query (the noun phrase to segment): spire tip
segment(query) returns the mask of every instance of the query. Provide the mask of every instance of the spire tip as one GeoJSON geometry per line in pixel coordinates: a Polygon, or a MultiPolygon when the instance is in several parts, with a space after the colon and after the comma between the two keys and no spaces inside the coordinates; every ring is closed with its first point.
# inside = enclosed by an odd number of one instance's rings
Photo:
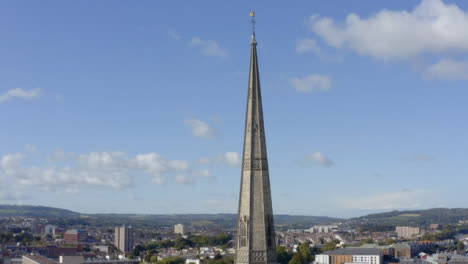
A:
{"type": "Polygon", "coordinates": [[[255,12],[252,10],[249,15],[251,17],[252,31],[252,36],[250,45],[251,44],[257,44],[255,36],[255,23],[256,25],[255,18],[255,12]]]}

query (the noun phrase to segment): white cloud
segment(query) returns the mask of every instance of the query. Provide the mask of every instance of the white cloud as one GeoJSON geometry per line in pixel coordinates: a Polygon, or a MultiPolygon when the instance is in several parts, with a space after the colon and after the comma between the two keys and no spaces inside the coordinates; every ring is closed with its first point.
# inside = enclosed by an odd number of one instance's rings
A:
{"type": "Polygon", "coordinates": [[[8,175],[15,174],[16,170],[20,168],[21,164],[25,157],[21,154],[19,153],[15,153],[17,154],[8,154],[3,156],[0,161],[0,168],[8,175]]]}
{"type": "Polygon", "coordinates": [[[241,158],[239,154],[235,152],[227,152],[220,156],[219,155],[219,160],[220,160],[229,166],[233,167],[237,167],[241,165],[241,158]]]}
{"type": "MultiPolygon", "coordinates": [[[[152,184],[165,184],[167,177],[173,175],[183,172],[191,172],[188,162],[181,160],[169,160],[156,153],[151,153],[139,154],[133,157],[129,157],[126,153],[119,151],[114,152],[92,152],[88,154],[74,155],[66,154],[68,160],[60,159],[49,159],[49,164],[42,166],[28,166],[24,164],[26,160],[26,156],[20,153],[14,154],[7,154],[0,158],[0,181],[7,183],[12,188],[24,189],[25,188],[39,188],[40,190],[60,192],[67,190],[77,191],[84,188],[91,187],[123,188],[132,186],[136,175],[150,175],[152,184]]],[[[197,177],[208,177],[212,175],[206,170],[196,171],[197,177]]],[[[68,153],[58,149],[55,153],[68,153]]],[[[60,154],[57,154],[59,158],[64,157],[60,154]]]]}
{"type": "Polygon", "coordinates": [[[205,122],[201,120],[193,118],[186,118],[185,120],[184,118],[184,123],[191,128],[192,132],[192,135],[196,137],[208,139],[213,138],[214,134],[214,132],[211,126],[210,126],[205,122]]]}
{"type": "Polygon", "coordinates": [[[324,91],[326,91],[330,89],[332,84],[331,80],[329,77],[322,75],[314,74],[310,74],[312,75],[308,75],[303,78],[297,78],[297,77],[289,79],[290,84],[295,87],[296,90],[301,92],[324,91]]]}
{"type": "Polygon", "coordinates": [[[329,167],[333,166],[334,164],[334,162],[330,159],[320,152],[315,152],[311,154],[305,157],[305,158],[307,161],[311,161],[324,166],[329,167]]]}
{"type": "Polygon", "coordinates": [[[323,39],[327,44],[336,48],[348,48],[360,54],[386,60],[391,59],[406,59],[427,53],[438,54],[468,51],[468,13],[453,4],[446,4],[440,0],[422,0],[413,10],[409,11],[404,10],[394,11],[384,9],[366,18],[360,18],[358,14],[350,13],[343,24],[337,24],[333,19],[316,15],[312,16],[308,23],[308,28],[323,39]]]}
{"type": "Polygon", "coordinates": [[[296,45],[296,51],[299,53],[303,53],[311,51],[312,52],[316,54],[320,54],[321,52],[321,50],[316,41],[317,40],[311,39],[298,39],[296,45]]]}
{"type": "Polygon", "coordinates": [[[189,44],[189,46],[194,48],[198,48],[202,54],[210,56],[213,56],[221,58],[226,58],[228,55],[228,53],[219,47],[218,43],[214,41],[210,40],[204,41],[206,40],[202,40],[198,37],[193,37],[189,44]]]}
{"type": "Polygon", "coordinates": [[[170,39],[174,40],[178,40],[182,37],[176,33],[173,29],[169,29],[168,31],[168,35],[170,39]]]}
{"type": "Polygon", "coordinates": [[[428,67],[426,71],[426,75],[431,78],[445,80],[468,80],[468,62],[464,61],[456,61],[447,59],[443,59],[432,65],[428,67]]]}
{"type": "Polygon", "coordinates": [[[14,88],[2,94],[0,94],[0,104],[11,99],[16,98],[23,99],[27,100],[34,99],[40,96],[40,90],[39,88],[31,90],[24,90],[21,88],[14,88]]]}
{"type": "Polygon", "coordinates": [[[176,183],[187,185],[193,185],[195,184],[195,180],[192,177],[180,174],[177,174],[174,179],[176,183]]]}
{"type": "Polygon", "coordinates": [[[213,177],[209,170],[205,169],[201,170],[197,170],[192,172],[193,175],[201,178],[209,178],[213,177]]]}
{"type": "Polygon", "coordinates": [[[358,197],[348,197],[337,200],[337,203],[342,207],[346,209],[377,210],[384,210],[407,209],[431,206],[435,206],[438,199],[437,195],[438,191],[420,190],[413,190],[403,189],[405,190],[394,192],[381,192],[369,195],[358,197]]]}

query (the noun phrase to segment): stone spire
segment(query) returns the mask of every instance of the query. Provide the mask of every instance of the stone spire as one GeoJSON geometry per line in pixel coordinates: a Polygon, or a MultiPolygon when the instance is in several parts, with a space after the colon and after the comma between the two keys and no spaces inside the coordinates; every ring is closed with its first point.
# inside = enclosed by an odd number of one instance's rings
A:
{"type": "Polygon", "coordinates": [[[258,264],[276,263],[276,248],[271,195],[264,127],[262,105],[258,67],[255,32],[253,32],[251,42],[251,50],[247,105],[244,138],[243,157],[239,203],[236,244],[236,253],[235,264],[241,264],[259,263],[258,264]]]}

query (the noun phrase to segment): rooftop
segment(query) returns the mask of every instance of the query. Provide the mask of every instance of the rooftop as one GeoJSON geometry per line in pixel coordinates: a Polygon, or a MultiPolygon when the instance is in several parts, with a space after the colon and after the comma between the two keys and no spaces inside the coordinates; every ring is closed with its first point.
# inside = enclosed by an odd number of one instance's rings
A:
{"type": "Polygon", "coordinates": [[[322,253],[322,255],[380,255],[382,251],[378,248],[356,248],[350,247],[348,248],[342,248],[330,251],[325,251],[327,252],[322,253]]]}
{"type": "Polygon", "coordinates": [[[23,258],[27,258],[40,264],[58,264],[58,262],[57,262],[45,257],[37,255],[24,255],[23,258]]]}

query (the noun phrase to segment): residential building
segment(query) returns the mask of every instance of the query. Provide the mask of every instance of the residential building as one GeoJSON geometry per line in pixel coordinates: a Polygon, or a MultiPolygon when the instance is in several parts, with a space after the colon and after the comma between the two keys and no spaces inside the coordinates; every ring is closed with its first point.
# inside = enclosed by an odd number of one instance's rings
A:
{"type": "Polygon", "coordinates": [[[180,224],[176,224],[175,226],[174,224],[174,233],[177,234],[184,235],[184,225],[180,224]]]}
{"type": "Polygon", "coordinates": [[[22,258],[22,264],[57,264],[59,263],[55,261],[43,256],[37,255],[23,255],[22,258]]]}
{"type": "Polygon", "coordinates": [[[397,235],[398,233],[398,238],[403,238],[407,239],[419,234],[420,233],[420,229],[417,227],[401,226],[397,226],[396,229],[397,235]]]}
{"type": "Polygon", "coordinates": [[[316,255],[315,262],[313,263],[320,264],[344,264],[348,263],[371,264],[383,264],[383,254],[381,249],[375,248],[353,248],[343,248],[331,251],[327,251],[321,254],[316,255]]]}
{"type": "Polygon", "coordinates": [[[132,250],[133,250],[133,228],[125,225],[121,227],[116,227],[115,230],[114,244],[116,248],[117,248],[122,252],[128,252],[132,250]]]}
{"type": "Polygon", "coordinates": [[[53,235],[55,234],[55,230],[56,226],[52,225],[46,225],[44,228],[44,235],[48,235],[49,234],[53,235]]]}
{"type": "Polygon", "coordinates": [[[409,244],[403,243],[399,243],[392,245],[393,249],[394,249],[393,256],[394,257],[399,259],[408,258],[408,259],[411,258],[411,247],[409,244]]]}
{"type": "Polygon", "coordinates": [[[338,229],[338,226],[334,225],[316,225],[307,230],[305,230],[311,233],[329,233],[333,232],[333,231],[338,229]]]}
{"type": "Polygon", "coordinates": [[[67,230],[64,234],[64,240],[67,242],[75,242],[73,243],[82,242],[87,242],[88,238],[88,232],[85,230],[69,229],[71,230],[67,230]]]}

